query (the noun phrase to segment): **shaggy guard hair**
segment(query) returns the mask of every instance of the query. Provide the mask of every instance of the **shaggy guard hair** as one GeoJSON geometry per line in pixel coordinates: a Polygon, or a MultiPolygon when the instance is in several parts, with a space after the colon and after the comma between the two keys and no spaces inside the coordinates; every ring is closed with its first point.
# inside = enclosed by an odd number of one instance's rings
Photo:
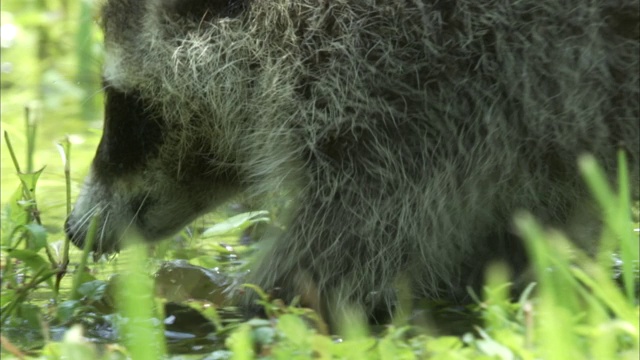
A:
{"type": "Polygon", "coordinates": [[[265,242],[247,281],[269,290],[279,287],[285,300],[311,288],[325,310],[349,303],[362,305],[366,312],[394,303],[394,284],[400,275],[408,278],[417,297],[462,299],[466,286],[477,282],[487,261],[505,258],[517,272],[526,267],[521,244],[510,228],[513,211],[525,209],[548,225],[562,227],[581,246],[592,249],[597,230],[589,237],[572,230],[573,222],[588,228],[594,221],[584,202],[589,197],[577,172],[576,161],[581,153],[592,153],[611,175],[615,173],[617,149],[626,150],[634,179],[638,178],[639,145],[639,0],[521,0],[517,1],[437,0],[300,0],[240,1],[108,0],[103,10],[106,51],[105,80],[108,86],[128,94],[135,92],[162,125],[162,143],[143,170],[120,180],[116,191],[102,191],[97,163],[70,221],[70,228],[78,233],[85,227],[79,219],[99,202],[104,213],[118,214],[119,208],[142,196],[154,200],[137,210],[142,220],[103,221],[100,250],[115,249],[124,223],[131,221],[140,231],[177,217],[168,232],[219,203],[239,190],[259,197],[267,193],[287,194],[294,200],[284,233],[265,242]],[[218,185],[214,179],[207,187],[172,189],[166,179],[187,183],[213,175],[234,174],[218,185]],[[200,196],[208,203],[193,209],[177,200],[184,194],[200,196]],[[162,207],[165,215],[153,217],[154,207],[162,207]],[[204,165],[195,155],[206,157],[204,165]]]}

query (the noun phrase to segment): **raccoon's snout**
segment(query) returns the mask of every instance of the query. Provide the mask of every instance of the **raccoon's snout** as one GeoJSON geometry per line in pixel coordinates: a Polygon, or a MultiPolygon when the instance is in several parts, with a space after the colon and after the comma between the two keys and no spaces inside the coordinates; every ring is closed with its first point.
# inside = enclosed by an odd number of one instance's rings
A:
{"type": "MultiPolygon", "coordinates": [[[[76,222],[74,222],[73,218],[69,217],[65,222],[64,226],[64,230],[67,238],[76,246],[81,249],[84,249],[86,244],[87,238],[89,231],[89,224],[86,226],[78,226],[76,222]]],[[[102,249],[102,242],[98,239],[94,239],[93,242],[92,249],[91,250],[97,253],[109,252],[113,252],[115,250],[108,250],[102,249]]]]}
{"type": "Polygon", "coordinates": [[[64,231],[67,237],[73,244],[79,248],[84,248],[84,244],[86,236],[86,232],[82,231],[78,231],[78,229],[72,226],[71,219],[67,218],[64,224],[64,231]]]}
{"type": "MultiPolygon", "coordinates": [[[[120,246],[113,232],[104,231],[105,225],[100,218],[98,221],[96,228],[92,245],[90,250],[97,254],[106,254],[119,252],[120,246]]],[[[77,247],[81,249],[84,249],[87,243],[87,238],[89,234],[90,224],[88,220],[86,224],[80,225],[74,217],[72,211],[72,215],[68,217],[64,224],[64,229],[66,237],[77,247]]]]}

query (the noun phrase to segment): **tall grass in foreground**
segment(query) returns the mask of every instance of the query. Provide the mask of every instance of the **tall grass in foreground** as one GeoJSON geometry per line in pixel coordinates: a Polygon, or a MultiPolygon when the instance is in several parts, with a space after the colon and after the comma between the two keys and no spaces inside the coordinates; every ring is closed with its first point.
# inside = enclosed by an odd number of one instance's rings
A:
{"type": "Polygon", "coordinates": [[[539,354],[548,359],[592,358],[599,359],[638,358],[638,269],[639,249],[638,234],[632,226],[628,176],[625,157],[620,152],[619,165],[619,188],[617,193],[610,188],[606,177],[593,158],[586,156],[579,160],[580,168],[603,214],[604,229],[601,241],[601,250],[596,260],[591,259],[576,249],[569,247],[566,239],[559,233],[549,232],[545,233],[539,225],[527,215],[521,215],[516,218],[517,227],[523,232],[539,283],[537,325],[534,334],[541,350],[539,354]],[[617,250],[623,262],[621,276],[625,291],[620,289],[612,274],[612,250],[617,250]]]}
{"type": "Polygon", "coordinates": [[[132,245],[125,255],[124,270],[120,275],[116,297],[117,306],[121,314],[125,319],[119,326],[121,342],[125,345],[132,359],[149,360],[161,359],[166,353],[166,347],[164,339],[163,315],[158,312],[162,307],[154,299],[154,281],[148,274],[148,248],[134,235],[128,239],[132,245]]]}

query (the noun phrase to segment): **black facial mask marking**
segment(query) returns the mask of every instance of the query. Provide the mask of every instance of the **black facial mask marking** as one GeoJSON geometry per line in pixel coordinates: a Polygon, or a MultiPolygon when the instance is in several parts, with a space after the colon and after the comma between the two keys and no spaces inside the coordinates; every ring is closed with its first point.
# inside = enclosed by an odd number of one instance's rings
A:
{"type": "Polygon", "coordinates": [[[104,131],[93,163],[93,167],[96,177],[101,181],[106,182],[128,174],[143,167],[148,158],[156,155],[163,140],[163,127],[158,116],[154,113],[136,91],[122,92],[110,86],[106,86],[105,95],[105,110],[104,131]]]}

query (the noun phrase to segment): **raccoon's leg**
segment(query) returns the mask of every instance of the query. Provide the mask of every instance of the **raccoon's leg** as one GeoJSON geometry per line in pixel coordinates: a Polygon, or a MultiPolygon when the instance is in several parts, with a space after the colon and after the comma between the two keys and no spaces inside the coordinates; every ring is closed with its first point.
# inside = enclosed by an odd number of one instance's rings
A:
{"type": "MultiPolygon", "coordinates": [[[[376,213],[365,214],[348,204],[350,196],[336,196],[331,202],[317,198],[300,202],[286,231],[277,238],[266,240],[246,282],[255,284],[289,303],[295,296],[300,296],[301,304],[319,311],[323,317],[335,326],[337,312],[354,307],[370,316],[376,308],[384,307],[391,308],[394,296],[393,284],[407,260],[405,247],[396,241],[397,230],[391,219],[380,219],[376,213]]],[[[247,294],[243,305],[254,310],[255,294],[247,294]]],[[[360,202],[367,203],[361,197],[360,202]]]]}

